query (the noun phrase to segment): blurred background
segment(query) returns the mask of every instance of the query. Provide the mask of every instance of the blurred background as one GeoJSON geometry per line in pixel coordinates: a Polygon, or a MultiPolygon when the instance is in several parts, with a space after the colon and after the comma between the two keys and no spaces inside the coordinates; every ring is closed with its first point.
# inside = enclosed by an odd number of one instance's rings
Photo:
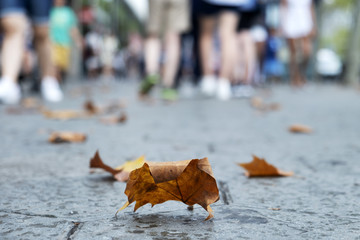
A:
{"type": "MultiPolygon", "coordinates": [[[[359,82],[360,60],[358,56],[359,46],[360,2],[353,0],[260,0],[256,1],[246,0],[233,1],[197,0],[186,1],[189,21],[188,27],[175,31],[180,39],[180,47],[177,51],[177,38],[168,41],[165,31],[150,31],[149,27],[155,21],[153,16],[160,10],[149,11],[154,1],[140,0],[67,0],[55,4],[50,15],[49,30],[50,38],[53,43],[52,53],[57,69],[56,79],[66,86],[66,81],[143,81],[138,92],[147,95],[153,85],[160,83],[160,79],[164,80],[163,87],[176,90],[184,81],[200,88],[202,93],[211,95],[211,77],[219,78],[219,83],[224,82],[231,87],[223,86],[224,91],[217,94],[219,99],[226,100],[233,97],[247,97],[252,95],[252,88],[272,83],[291,84],[299,88],[309,81],[324,82],[328,81],[356,86],[359,82]],[[54,9],[62,7],[70,8],[73,12],[73,20],[77,33],[74,35],[71,28],[71,38],[70,51],[62,51],[57,42],[55,28],[59,28],[54,9]],[[222,36],[222,23],[221,12],[211,12],[211,5],[220,7],[226,12],[233,12],[236,29],[230,29],[228,36],[222,36]],[[221,42],[232,43],[230,34],[236,34],[232,61],[226,59],[232,58],[221,42]],[[211,28],[211,17],[216,16],[220,19],[212,30],[212,44],[206,39],[206,28],[211,28]],[[204,58],[209,60],[210,70],[204,70],[204,58]],[[149,62],[158,62],[152,71],[149,62]],[[300,33],[303,27],[304,34],[296,35],[296,30],[300,33]],[[222,65],[228,65],[227,74],[222,65]],[[309,28],[307,33],[305,29],[307,24],[309,28]],[[160,43],[154,42],[157,37],[160,43]],[[163,39],[165,44],[159,45],[163,39]]],[[[19,76],[20,84],[30,82],[32,91],[39,92],[41,75],[39,71],[38,57],[32,40],[33,36],[32,28],[28,27],[26,34],[26,47],[19,76]]],[[[170,5],[177,5],[176,1],[161,1],[164,5],[164,15],[172,12],[170,5]]],[[[169,17],[160,23],[178,22],[176,18],[169,17]]],[[[169,100],[177,99],[175,95],[164,94],[164,99],[169,100]]],[[[227,27],[232,20],[230,14],[228,20],[227,27]]]]}

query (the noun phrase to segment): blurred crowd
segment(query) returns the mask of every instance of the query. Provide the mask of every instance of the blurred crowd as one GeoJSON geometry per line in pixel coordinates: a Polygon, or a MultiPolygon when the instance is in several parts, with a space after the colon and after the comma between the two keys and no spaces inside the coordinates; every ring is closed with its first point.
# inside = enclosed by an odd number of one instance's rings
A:
{"type": "Polygon", "coordinates": [[[45,101],[58,102],[63,99],[62,86],[74,64],[74,55],[77,51],[83,60],[79,66],[84,79],[91,81],[105,81],[117,79],[142,79],[138,90],[141,97],[145,97],[150,95],[154,86],[161,85],[161,98],[170,101],[178,100],[178,89],[182,79],[190,80],[202,95],[225,101],[237,97],[251,97],[255,87],[271,81],[281,81],[286,78],[294,86],[300,87],[306,83],[308,75],[308,66],[313,53],[312,44],[317,32],[316,13],[316,1],[310,0],[148,0],[148,14],[145,24],[145,31],[133,31],[126,35],[126,42],[122,42],[115,27],[98,24],[94,19],[91,1],[81,7],[81,11],[75,11],[67,0],[0,0],[1,43],[1,62],[0,101],[9,104],[18,103],[22,97],[21,82],[26,80],[32,83],[32,90],[40,92],[45,101]]]}

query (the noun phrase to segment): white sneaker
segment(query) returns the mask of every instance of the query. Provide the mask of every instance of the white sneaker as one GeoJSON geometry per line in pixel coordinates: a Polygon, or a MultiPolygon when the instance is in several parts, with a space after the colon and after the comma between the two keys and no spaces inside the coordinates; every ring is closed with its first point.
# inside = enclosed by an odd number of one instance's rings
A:
{"type": "Polygon", "coordinates": [[[213,96],[215,95],[216,87],[216,77],[211,75],[207,76],[202,77],[200,84],[200,88],[202,93],[207,96],[213,96]]]}
{"type": "Polygon", "coordinates": [[[216,93],[217,98],[220,100],[226,101],[230,99],[231,97],[231,86],[229,80],[225,79],[219,79],[219,80],[216,93]]]}
{"type": "Polygon", "coordinates": [[[61,90],[58,82],[55,78],[51,77],[46,77],[42,80],[41,85],[41,92],[43,97],[46,101],[53,102],[58,102],[62,100],[63,98],[63,94],[61,90]]]}
{"type": "Polygon", "coordinates": [[[9,79],[4,79],[0,80],[0,102],[2,102],[6,104],[16,104],[20,102],[21,98],[21,93],[19,85],[13,81],[9,79]]]}

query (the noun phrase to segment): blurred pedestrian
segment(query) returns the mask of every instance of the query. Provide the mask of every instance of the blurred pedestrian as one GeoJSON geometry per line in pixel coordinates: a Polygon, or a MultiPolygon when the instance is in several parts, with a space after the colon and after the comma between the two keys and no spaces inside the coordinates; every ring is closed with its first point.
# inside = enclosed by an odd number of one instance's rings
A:
{"type": "Polygon", "coordinates": [[[227,100],[231,98],[231,85],[230,81],[233,75],[237,51],[236,50],[236,28],[238,21],[238,8],[244,0],[200,0],[199,5],[200,37],[199,44],[202,69],[201,90],[205,95],[211,96],[216,95],[219,100],[227,100]],[[213,43],[214,31],[217,23],[218,25],[218,31],[221,44],[221,65],[217,79],[212,65],[214,44],[213,43]]]}
{"type": "Polygon", "coordinates": [[[89,79],[93,79],[97,78],[100,71],[101,64],[100,59],[100,55],[102,44],[102,38],[99,32],[99,29],[95,27],[90,30],[85,36],[85,47],[83,55],[83,59],[85,67],[85,70],[89,79]]]}
{"type": "Polygon", "coordinates": [[[53,50],[52,54],[53,60],[55,67],[57,79],[60,81],[64,79],[69,67],[70,60],[71,54],[71,45],[73,40],[78,48],[82,48],[82,38],[80,33],[77,27],[77,18],[73,10],[68,6],[66,6],[66,0],[54,0],[54,7],[51,11],[50,18],[50,35],[52,42],[53,46],[53,50]]]}
{"type": "Polygon", "coordinates": [[[110,78],[114,77],[113,63],[116,53],[118,49],[119,42],[118,40],[112,32],[109,31],[103,36],[101,50],[100,54],[100,58],[102,66],[102,73],[106,81],[109,77],[110,78]]]}
{"type": "Polygon", "coordinates": [[[314,8],[314,4],[312,0],[282,0],[281,4],[282,8],[282,14],[281,23],[283,35],[287,40],[290,51],[290,76],[292,85],[296,86],[300,86],[306,83],[306,72],[309,60],[312,53],[312,39],[316,33],[316,20],[314,8]]]}
{"type": "Polygon", "coordinates": [[[240,7],[239,11],[240,17],[239,15],[240,20],[237,27],[237,41],[238,51],[235,70],[234,82],[235,84],[232,89],[233,91],[233,96],[238,97],[250,97],[254,91],[251,85],[254,81],[256,71],[258,67],[257,51],[256,44],[255,40],[252,33],[252,29],[257,22],[258,18],[260,18],[262,13],[259,5],[256,0],[246,0],[240,7]]]}
{"type": "Polygon", "coordinates": [[[55,76],[55,70],[51,58],[51,42],[49,36],[49,30],[48,23],[50,10],[52,6],[52,0],[0,0],[0,24],[4,33],[3,43],[1,48],[2,56],[1,66],[2,72],[0,83],[0,101],[10,104],[17,103],[21,100],[21,92],[18,83],[18,77],[24,52],[25,44],[26,18],[28,15],[34,26],[34,31],[35,45],[38,55],[42,75],[41,92],[45,100],[56,102],[62,100],[63,95],[55,76]]]}
{"type": "Polygon", "coordinates": [[[147,28],[147,33],[148,35],[145,44],[145,54],[146,76],[140,87],[140,95],[147,95],[155,84],[159,82],[160,78],[160,64],[159,64],[162,46],[160,37],[163,32],[164,38],[164,45],[165,55],[164,68],[162,76],[162,80],[163,88],[160,96],[165,100],[177,100],[177,92],[174,88],[174,81],[178,68],[180,56],[180,34],[189,28],[190,14],[189,4],[188,0],[149,0],[149,16],[147,28]]]}

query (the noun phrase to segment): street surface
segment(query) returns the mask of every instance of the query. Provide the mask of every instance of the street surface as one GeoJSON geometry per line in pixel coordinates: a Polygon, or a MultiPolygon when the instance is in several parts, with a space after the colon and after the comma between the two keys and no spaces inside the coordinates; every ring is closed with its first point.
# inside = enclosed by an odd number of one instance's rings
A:
{"type": "Polygon", "coordinates": [[[67,98],[60,104],[45,104],[50,109],[68,109],[81,110],[84,102],[90,97],[96,105],[104,105],[115,99],[126,100],[127,123],[115,125],[103,125],[97,117],[64,121],[48,119],[37,112],[9,113],[8,106],[0,105],[0,239],[240,239],[360,239],[360,91],[330,84],[311,84],[303,89],[297,90],[285,85],[277,85],[257,90],[256,95],[268,103],[278,103],[282,107],[276,111],[261,111],[252,107],[249,99],[237,99],[225,102],[189,95],[189,88],[183,88],[181,100],[172,104],[166,104],[155,97],[151,102],[140,102],[136,96],[136,84],[129,82],[117,82],[104,87],[94,83],[69,83],[65,86],[67,98]],[[127,183],[115,182],[107,172],[89,173],[89,160],[98,149],[105,163],[114,167],[144,154],[149,161],[175,161],[196,158],[208,157],[220,190],[220,200],[211,206],[214,211],[214,218],[206,222],[207,212],[198,205],[190,212],[184,203],[171,201],[152,207],[147,205],[133,212],[133,204],[114,217],[115,212],[127,201],[124,191],[127,183]],[[244,176],[244,170],[235,163],[250,162],[253,154],[263,158],[280,169],[295,172],[294,177],[272,178],[248,178],[244,176]],[[64,130],[86,133],[89,139],[84,143],[49,144],[47,140],[51,132],[64,130]],[[288,127],[296,122],[307,125],[314,129],[313,134],[296,134],[288,132],[288,127]]]}

